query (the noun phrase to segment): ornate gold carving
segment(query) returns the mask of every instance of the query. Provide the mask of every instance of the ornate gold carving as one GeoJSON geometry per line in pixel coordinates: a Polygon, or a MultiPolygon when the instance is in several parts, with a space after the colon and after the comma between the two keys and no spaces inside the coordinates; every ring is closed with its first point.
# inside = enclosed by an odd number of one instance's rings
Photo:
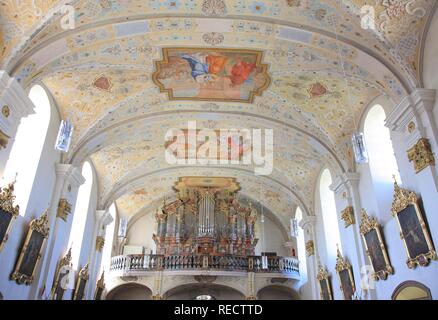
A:
{"type": "Polygon", "coordinates": [[[411,133],[416,129],[416,125],[415,122],[411,121],[408,125],[408,132],[411,133]]]}
{"type": "MultiPolygon", "coordinates": [[[[71,248],[70,248],[66,255],[58,262],[57,268],[55,274],[55,280],[52,287],[51,294],[51,299],[53,300],[55,299],[62,300],[62,297],[54,297],[57,293],[58,286],[62,284],[59,282],[63,279],[60,279],[62,273],[64,268],[68,267],[72,268],[71,258],[72,260],[71,252],[71,248]]],[[[63,275],[66,276],[66,274],[63,275]]],[[[62,294],[64,293],[63,291],[62,294]]]]}
{"type": "Polygon", "coordinates": [[[308,257],[312,256],[313,254],[314,256],[314,244],[313,240],[310,240],[306,242],[306,252],[308,257]]]}
{"type": "MultiPolygon", "coordinates": [[[[433,245],[432,240],[423,217],[419,204],[419,200],[416,194],[409,190],[401,188],[398,185],[396,180],[394,183],[394,196],[391,210],[393,215],[397,220],[400,232],[400,236],[404,244],[408,259],[407,260],[407,266],[412,269],[419,265],[424,267],[428,265],[430,261],[436,259],[437,255],[433,245]],[[422,235],[423,236],[429,250],[416,256],[411,256],[405,237],[416,232],[421,228],[422,235]],[[404,210],[410,206],[414,207],[416,217],[418,220],[418,226],[411,226],[410,230],[406,230],[407,234],[404,234],[401,222],[399,218],[400,214],[410,214],[404,210]]],[[[420,236],[419,233],[416,237],[420,236]]]]}
{"type": "Polygon", "coordinates": [[[320,288],[320,294],[321,300],[325,300],[325,298],[323,292],[323,288],[321,282],[325,282],[325,283],[327,290],[329,296],[327,297],[329,300],[333,300],[333,298],[330,283],[329,279],[329,275],[325,268],[320,264],[319,265],[319,270],[316,277],[318,281],[320,288]]]}
{"type": "Polygon", "coordinates": [[[60,199],[58,206],[57,215],[57,217],[61,218],[62,220],[67,221],[68,217],[68,216],[71,212],[71,204],[65,199],[60,199]]]}
{"type": "Polygon", "coordinates": [[[345,224],[345,228],[349,227],[351,225],[355,224],[354,209],[352,206],[348,206],[343,210],[341,212],[341,218],[344,222],[345,224]]]}
{"type": "Polygon", "coordinates": [[[152,298],[152,300],[163,300],[163,297],[161,295],[157,294],[158,295],[153,295],[152,298]]]}
{"type": "Polygon", "coordinates": [[[376,280],[386,280],[389,274],[393,274],[393,269],[391,265],[383,239],[380,228],[380,226],[375,217],[371,217],[367,215],[366,211],[362,208],[361,214],[361,218],[360,231],[366,250],[369,259],[373,268],[374,272],[371,276],[376,280]],[[385,267],[379,271],[375,269],[376,260],[381,256],[376,254],[377,249],[381,251],[384,261],[385,267]],[[376,232],[378,244],[374,243],[368,243],[366,235],[371,232],[376,232]]]}
{"type": "Polygon", "coordinates": [[[0,149],[2,149],[6,148],[10,137],[0,129],[0,149]]]}
{"type": "Polygon", "coordinates": [[[2,108],[2,115],[6,118],[8,118],[10,115],[10,109],[8,105],[4,105],[2,108]]]}
{"type": "Polygon", "coordinates": [[[412,148],[407,151],[408,155],[409,161],[414,163],[414,167],[417,174],[424,169],[429,166],[435,166],[435,160],[433,152],[432,152],[430,144],[428,140],[422,137],[412,148]]]}
{"type": "Polygon", "coordinates": [[[102,251],[105,243],[105,238],[102,236],[97,236],[96,239],[96,250],[100,252],[102,251]]]}
{"type": "Polygon", "coordinates": [[[104,271],[103,270],[100,278],[97,283],[97,287],[100,288],[104,289],[105,287],[104,271]]]}
{"type": "Polygon", "coordinates": [[[257,300],[256,296],[252,295],[251,296],[247,296],[246,295],[245,300],[257,300]]]}
{"type": "Polygon", "coordinates": [[[11,183],[5,188],[0,188],[0,211],[2,224],[8,224],[0,241],[0,252],[9,238],[9,234],[11,230],[14,219],[19,215],[19,206],[14,204],[15,197],[14,192],[14,187],[15,181],[11,183]]]}
{"type": "Polygon", "coordinates": [[[33,282],[36,269],[38,263],[41,258],[44,245],[49,233],[48,220],[48,210],[46,210],[42,216],[38,219],[32,220],[23,246],[14,270],[11,276],[11,280],[15,280],[18,284],[22,284],[29,285],[33,282]],[[24,268],[22,264],[29,259],[26,258],[30,256],[36,256],[36,259],[32,263],[32,265],[24,266],[24,268]],[[33,232],[39,233],[43,238],[40,244],[38,241],[38,237],[33,237],[33,232]],[[25,274],[23,269],[32,270],[30,274],[25,274]]]}

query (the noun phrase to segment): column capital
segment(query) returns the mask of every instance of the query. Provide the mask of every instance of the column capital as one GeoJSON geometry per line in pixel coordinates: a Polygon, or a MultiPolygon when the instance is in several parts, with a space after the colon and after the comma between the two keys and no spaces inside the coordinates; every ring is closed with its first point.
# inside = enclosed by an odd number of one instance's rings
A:
{"type": "Polygon", "coordinates": [[[360,178],[360,174],[358,173],[353,173],[347,172],[339,175],[335,178],[333,182],[329,187],[334,193],[345,192],[343,191],[348,191],[349,188],[353,188],[357,186],[359,182],[360,178]]]}
{"type": "Polygon", "coordinates": [[[85,178],[82,176],[81,171],[79,168],[71,164],[69,164],[57,163],[55,169],[56,174],[58,178],[64,178],[69,184],[73,184],[75,187],[79,187],[81,185],[85,182],[85,178]]]}
{"type": "Polygon", "coordinates": [[[291,248],[294,247],[294,243],[291,241],[286,241],[288,242],[284,242],[283,245],[283,246],[287,248],[291,248]]]}
{"type": "Polygon", "coordinates": [[[106,210],[96,210],[95,214],[96,218],[97,221],[104,227],[105,227],[113,222],[114,219],[113,218],[110,213],[106,210]]]}
{"type": "Polygon", "coordinates": [[[430,89],[424,89],[418,88],[400,102],[388,116],[384,124],[393,131],[397,131],[414,136],[415,141],[422,137],[425,138],[424,124],[421,118],[421,114],[430,112],[434,106],[436,94],[436,90],[430,89]]]}
{"type": "Polygon", "coordinates": [[[304,216],[299,223],[299,226],[303,229],[308,226],[315,226],[317,219],[317,217],[315,216],[304,216]]]}

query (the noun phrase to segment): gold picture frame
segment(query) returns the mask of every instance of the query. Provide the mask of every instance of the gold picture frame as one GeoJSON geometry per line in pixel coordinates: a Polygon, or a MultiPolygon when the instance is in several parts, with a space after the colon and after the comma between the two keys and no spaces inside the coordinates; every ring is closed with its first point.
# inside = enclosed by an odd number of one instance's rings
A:
{"type": "Polygon", "coordinates": [[[319,270],[316,277],[319,285],[320,291],[320,299],[323,300],[333,300],[332,290],[331,288],[331,284],[329,280],[329,275],[328,273],[322,265],[319,265],[319,270]]]}
{"type": "Polygon", "coordinates": [[[49,233],[48,220],[48,212],[47,209],[39,219],[35,219],[31,221],[27,235],[14,270],[11,276],[11,280],[15,280],[19,284],[29,285],[33,282],[38,263],[42,256],[42,252],[49,233]]]}
{"type": "Polygon", "coordinates": [[[100,278],[97,282],[96,287],[94,298],[94,300],[102,300],[104,291],[105,289],[105,285],[104,272],[103,270],[100,278]]]}
{"type": "Polygon", "coordinates": [[[431,260],[435,260],[437,256],[431,237],[422,213],[417,195],[412,191],[406,189],[400,188],[396,180],[394,183],[394,196],[391,211],[392,215],[396,218],[399,226],[400,236],[403,241],[407,256],[407,261],[406,261],[408,268],[413,269],[418,265],[423,267],[428,266],[431,260]]]}
{"type": "Polygon", "coordinates": [[[368,215],[364,209],[362,209],[361,214],[360,232],[364,243],[367,255],[371,263],[374,272],[373,272],[372,276],[374,280],[386,280],[389,275],[394,273],[393,267],[391,265],[379,224],[376,218],[368,216],[368,215]]]}
{"type": "Polygon", "coordinates": [[[351,264],[347,260],[343,258],[338,248],[337,250],[336,269],[340,286],[340,288],[343,293],[345,300],[352,300],[354,295],[356,291],[353,274],[351,264]]]}
{"type": "Polygon", "coordinates": [[[79,272],[73,296],[73,300],[84,300],[85,296],[85,292],[87,283],[89,279],[89,263],[87,263],[79,272]]]}
{"type": "Polygon", "coordinates": [[[69,276],[69,273],[73,271],[72,266],[71,258],[72,260],[71,251],[71,247],[66,255],[59,261],[56,269],[54,281],[51,292],[51,300],[63,300],[63,297],[66,290],[65,285],[69,283],[63,284],[63,279],[69,276]]]}
{"type": "Polygon", "coordinates": [[[8,240],[10,232],[12,228],[13,222],[19,214],[19,206],[14,204],[15,197],[14,192],[14,187],[15,181],[9,184],[6,188],[0,188],[0,251],[2,250],[5,244],[8,240]]]}

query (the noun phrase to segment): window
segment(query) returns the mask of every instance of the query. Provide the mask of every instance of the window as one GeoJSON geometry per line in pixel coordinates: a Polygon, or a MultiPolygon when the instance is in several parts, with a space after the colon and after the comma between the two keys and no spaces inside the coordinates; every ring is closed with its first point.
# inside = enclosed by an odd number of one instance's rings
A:
{"type": "MultiPolygon", "coordinates": [[[[297,229],[297,245],[299,264],[299,269],[302,280],[305,281],[307,280],[307,273],[306,254],[305,245],[304,230],[300,227],[297,226],[296,231],[297,229]]],[[[294,221],[296,221],[298,225],[299,223],[302,219],[303,218],[301,209],[298,206],[295,213],[295,217],[294,221]]]]}
{"type": "Polygon", "coordinates": [[[113,218],[113,222],[109,224],[106,228],[105,237],[105,243],[102,255],[101,266],[101,271],[109,272],[111,262],[112,252],[112,246],[114,238],[115,227],[116,209],[114,202],[109,208],[109,212],[113,218]]]}
{"type": "Polygon", "coordinates": [[[369,158],[369,163],[374,183],[392,184],[393,180],[391,176],[395,175],[400,182],[399,173],[397,163],[395,158],[389,130],[384,124],[386,117],[383,107],[379,105],[374,105],[369,111],[366,117],[364,125],[364,130],[365,142],[368,150],[369,158]]]}
{"type": "Polygon", "coordinates": [[[364,133],[365,143],[368,149],[369,161],[369,166],[376,199],[380,214],[380,218],[384,220],[390,218],[389,214],[393,192],[393,175],[395,175],[397,181],[401,182],[398,168],[394,153],[389,130],[384,124],[386,117],[383,107],[379,105],[375,105],[369,110],[364,123],[364,133]]]}
{"type": "Polygon", "coordinates": [[[38,85],[34,85],[29,92],[29,97],[35,106],[35,113],[28,116],[22,119],[17,131],[16,137],[8,160],[5,169],[3,177],[5,181],[4,184],[8,183],[14,180],[17,174],[17,178],[15,188],[16,202],[20,207],[20,214],[24,216],[27,210],[27,206],[38,167],[47,133],[50,117],[51,108],[49,99],[44,88],[38,85]]]}
{"type": "Polygon", "coordinates": [[[329,188],[332,183],[332,179],[330,171],[326,168],[322,173],[320,179],[320,183],[319,188],[323,222],[324,228],[326,246],[328,257],[336,257],[337,251],[336,245],[338,244],[340,247],[340,236],[337,216],[335,200],[334,193],[329,188]]]}
{"type": "Polygon", "coordinates": [[[72,226],[69,239],[69,245],[72,249],[72,260],[73,268],[77,269],[79,261],[81,251],[82,243],[88,212],[91,192],[93,181],[93,172],[91,166],[88,162],[85,162],[82,168],[82,175],[85,179],[85,183],[80,186],[75,206],[73,219],[72,226]]]}

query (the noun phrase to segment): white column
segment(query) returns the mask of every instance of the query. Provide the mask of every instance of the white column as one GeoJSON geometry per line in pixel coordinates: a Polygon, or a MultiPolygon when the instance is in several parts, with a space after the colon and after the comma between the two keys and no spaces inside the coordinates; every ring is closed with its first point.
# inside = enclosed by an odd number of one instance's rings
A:
{"type": "Polygon", "coordinates": [[[4,71],[0,69],[0,143],[0,176],[3,176],[3,172],[16,136],[17,130],[22,118],[34,113],[34,105],[29,98],[27,93],[18,82],[16,79],[12,78],[4,71]]]}
{"type": "MultiPolygon", "coordinates": [[[[96,247],[96,242],[98,237],[103,237],[105,240],[106,227],[113,222],[113,218],[109,212],[105,210],[96,210],[95,217],[95,226],[92,238],[94,242],[91,249],[90,256],[90,280],[88,285],[92,287],[87,290],[87,298],[91,300],[94,296],[94,292],[97,279],[100,275],[100,268],[102,256],[102,252],[96,247]]],[[[112,243],[104,243],[107,245],[112,246],[112,243]]]]}
{"type": "Polygon", "coordinates": [[[318,270],[318,265],[317,257],[319,256],[317,243],[315,235],[315,231],[316,221],[317,220],[316,216],[310,216],[304,215],[301,221],[300,221],[299,225],[304,231],[304,237],[306,245],[308,241],[313,241],[314,247],[314,255],[308,256],[306,251],[307,266],[308,280],[311,285],[311,295],[313,300],[319,300],[319,291],[317,282],[316,277],[318,270]]]}
{"type": "Polygon", "coordinates": [[[361,279],[368,275],[361,272],[365,270],[364,266],[369,264],[361,237],[360,232],[360,223],[362,206],[358,188],[360,176],[358,173],[344,173],[336,178],[330,187],[335,194],[335,198],[337,210],[338,220],[344,258],[348,258],[353,268],[354,279],[357,293],[364,299],[370,299],[373,292],[366,290],[361,292],[361,279]],[[352,206],[354,223],[345,228],[345,222],[342,220],[341,213],[347,206],[352,206]]]}
{"type": "Polygon", "coordinates": [[[36,277],[34,286],[31,291],[31,297],[34,299],[42,299],[39,295],[40,289],[45,286],[45,294],[50,292],[57,263],[59,259],[68,249],[68,240],[72,222],[74,210],[79,188],[85,181],[81,173],[80,169],[70,164],[56,164],[56,180],[51,202],[49,208],[49,222],[50,232],[45,250],[41,262],[41,271],[36,277]],[[66,199],[71,206],[71,212],[68,216],[66,221],[57,216],[60,199],[66,199]]]}

